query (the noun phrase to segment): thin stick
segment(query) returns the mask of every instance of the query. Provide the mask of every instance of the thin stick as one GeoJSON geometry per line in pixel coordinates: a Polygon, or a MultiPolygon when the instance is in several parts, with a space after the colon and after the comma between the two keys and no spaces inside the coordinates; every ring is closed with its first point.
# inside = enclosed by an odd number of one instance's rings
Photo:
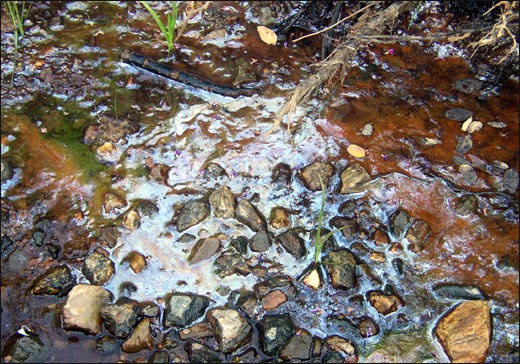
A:
{"type": "Polygon", "coordinates": [[[306,35],[299,38],[295,40],[293,40],[293,43],[303,39],[317,35],[327,31],[335,27],[341,23],[347,20],[360,12],[361,12],[376,4],[378,2],[373,2],[361,9],[346,17],[332,25],[317,32],[306,35]]]}

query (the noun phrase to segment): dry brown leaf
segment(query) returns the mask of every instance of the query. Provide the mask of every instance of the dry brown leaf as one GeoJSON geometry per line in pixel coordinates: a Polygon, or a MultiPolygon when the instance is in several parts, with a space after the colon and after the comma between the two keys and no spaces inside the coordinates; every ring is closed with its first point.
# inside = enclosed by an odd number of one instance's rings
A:
{"type": "Polygon", "coordinates": [[[347,149],[348,153],[353,156],[357,158],[361,158],[365,157],[366,153],[364,149],[361,147],[354,144],[350,144],[347,149]]]}
{"type": "Polygon", "coordinates": [[[258,32],[262,41],[266,43],[267,44],[276,44],[277,40],[277,36],[275,32],[268,28],[264,26],[258,26],[257,29],[258,32]]]}

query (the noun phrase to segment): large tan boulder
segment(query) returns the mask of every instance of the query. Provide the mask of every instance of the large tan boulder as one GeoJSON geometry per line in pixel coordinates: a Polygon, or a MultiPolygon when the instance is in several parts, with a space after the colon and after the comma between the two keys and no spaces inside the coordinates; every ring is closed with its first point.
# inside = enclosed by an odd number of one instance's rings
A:
{"type": "Polygon", "coordinates": [[[492,331],[490,310],[486,301],[480,300],[466,301],[458,305],[450,312],[441,318],[434,332],[451,361],[455,363],[464,362],[472,362],[477,363],[484,362],[489,352],[492,331]]]}

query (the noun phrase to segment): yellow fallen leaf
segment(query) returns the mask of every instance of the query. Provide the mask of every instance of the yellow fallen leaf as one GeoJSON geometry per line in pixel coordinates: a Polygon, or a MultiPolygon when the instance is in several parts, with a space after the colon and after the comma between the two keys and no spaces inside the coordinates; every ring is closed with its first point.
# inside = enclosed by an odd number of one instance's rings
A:
{"type": "Polygon", "coordinates": [[[361,147],[354,144],[350,144],[347,149],[348,153],[353,156],[357,158],[361,158],[365,157],[366,153],[364,149],[361,147]]]}
{"type": "Polygon", "coordinates": [[[258,32],[262,41],[268,44],[276,44],[277,40],[277,36],[274,31],[264,26],[258,26],[257,29],[258,32]]]}

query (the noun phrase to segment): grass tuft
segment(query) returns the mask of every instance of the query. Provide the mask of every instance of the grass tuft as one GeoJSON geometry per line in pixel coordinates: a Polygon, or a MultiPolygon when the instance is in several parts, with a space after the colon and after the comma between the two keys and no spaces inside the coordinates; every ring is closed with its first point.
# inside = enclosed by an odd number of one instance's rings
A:
{"type": "Polygon", "coordinates": [[[168,51],[169,55],[173,47],[173,42],[175,30],[175,27],[178,15],[177,10],[177,3],[174,1],[170,1],[172,9],[171,14],[167,14],[167,22],[166,27],[157,14],[150,6],[146,1],[139,1],[148,11],[152,16],[156,22],[164,36],[166,40],[168,47],[168,51]]]}

